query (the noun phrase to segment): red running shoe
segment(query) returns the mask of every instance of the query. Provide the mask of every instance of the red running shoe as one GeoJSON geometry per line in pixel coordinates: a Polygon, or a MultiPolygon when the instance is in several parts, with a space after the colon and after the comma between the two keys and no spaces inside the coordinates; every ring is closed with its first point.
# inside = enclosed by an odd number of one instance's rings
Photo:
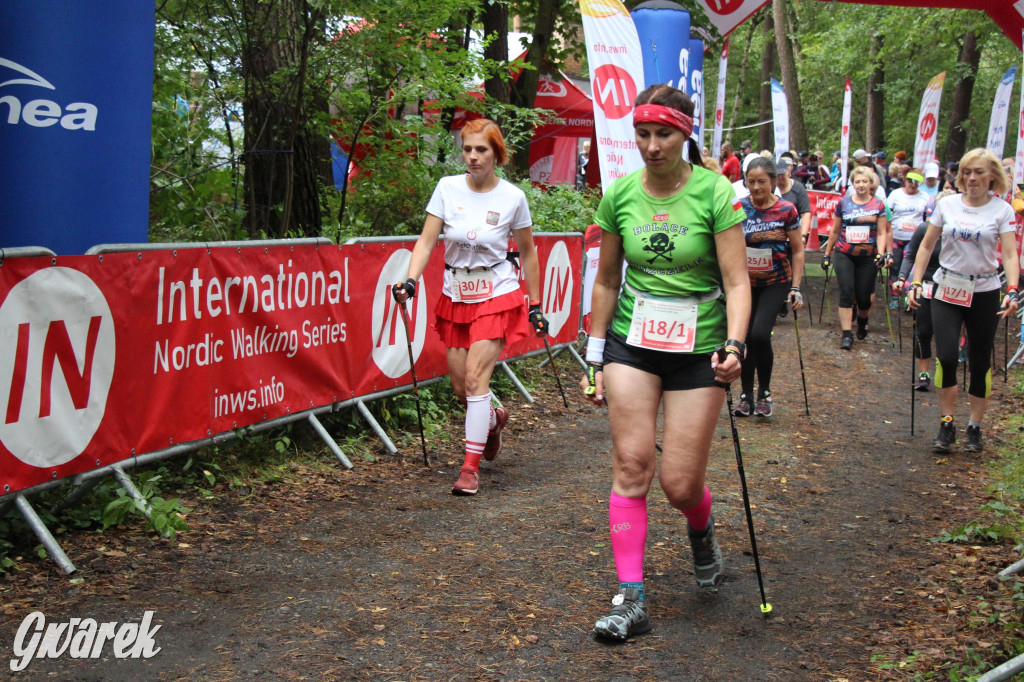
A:
{"type": "Polygon", "coordinates": [[[509,418],[509,414],[507,409],[499,406],[494,408],[496,423],[494,427],[489,430],[487,440],[481,456],[487,461],[493,461],[499,453],[502,444],[501,433],[509,418]]]}
{"type": "Polygon", "coordinates": [[[462,468],[458,479],[454,485],[452,491],[452,495],[464,495],[462,496],[474,495],[478,492],[479,478],[478,471],[473,469],[462,468]]]}

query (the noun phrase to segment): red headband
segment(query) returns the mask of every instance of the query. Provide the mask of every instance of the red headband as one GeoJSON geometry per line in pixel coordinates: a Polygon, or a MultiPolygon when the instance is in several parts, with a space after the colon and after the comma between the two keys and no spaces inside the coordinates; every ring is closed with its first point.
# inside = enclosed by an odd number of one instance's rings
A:
{"type": "Polygon", "coordinates": [[[677,128],[688,138],[692,133],[694,122],[693,118],[675,109],[661,105],[653,104],[643,104],[635,107],[633,113],[633,123],[634,127],[642,123],[655,123],[677,128]]]}

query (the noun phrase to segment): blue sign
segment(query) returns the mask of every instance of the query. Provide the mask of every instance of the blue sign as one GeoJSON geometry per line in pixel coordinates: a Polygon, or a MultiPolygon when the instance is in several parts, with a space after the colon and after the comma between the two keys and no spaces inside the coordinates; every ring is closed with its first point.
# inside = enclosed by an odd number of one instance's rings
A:
{"type": "Polygon", "coordinates": [[[149,184],[155,5],[137,0],[109,0],[100,3],[57,0],[0,3],[0,178],[0,247],[43,246],[62,254],[78,254],[99,243],[142,242],[148,241],[149,184]]]}
{"type": "Polygon", "coordinates": [[[688,86],[686,90],[695,105],[694,120],[694,127],[692,138],[701,144],[704,121],[704,108],[705,104],[703,78],[703,63],[704,45],[701,39],[689,39],[689,59],[688,86]]]}
{"type": "Polygon", "coordinates": [[[687,86],[690,16],[682,7],[672,2],[642,2],[631,13],[640,42],[645,81],[644,87],[662,83],[666,83],[688,93],[687,86]]]}

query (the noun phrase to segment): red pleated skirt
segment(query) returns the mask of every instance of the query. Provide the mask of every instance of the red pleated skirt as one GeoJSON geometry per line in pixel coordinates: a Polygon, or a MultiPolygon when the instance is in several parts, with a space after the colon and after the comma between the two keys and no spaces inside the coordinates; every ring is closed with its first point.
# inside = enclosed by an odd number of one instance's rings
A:
{"type": "Polygon", "coordinates": [[[476,341],[492,339],[504,339],[507,346],[530,335],[532,330],[522,292],[518,290],[480,303],[469,303],[453,302],[447,295],[441,295],[435,309],[435,321],[432,328],[437,331],[446,348],[468,348],[476,341]]]}

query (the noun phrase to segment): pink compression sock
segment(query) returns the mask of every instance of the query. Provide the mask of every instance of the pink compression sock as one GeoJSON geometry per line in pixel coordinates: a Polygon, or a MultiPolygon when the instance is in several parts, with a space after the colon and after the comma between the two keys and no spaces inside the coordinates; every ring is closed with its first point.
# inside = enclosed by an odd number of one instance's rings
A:
{"type": "Polygon", "coordinates": [[[465,422],[466,444],[466,450],[464,468],[478,469],[481,456],[486,443],[489,426],[490,393],[483,395],[466,397],[467,405],[465,422]]]}
{"type": "Polygon", "coordinates": [[[710,516],[712,505],[712,497],[709,489],[705,485],[703,500],[697,505],[690,508],[681,510],[686,517],[691,528],[696,531],[700,531],[707,528],[710,516]]]}
{"type": "Polygon", "coordinates": [[[644,553],[647,531],[647,497],[631,498],[624,497],[611,492],[609,502],[609,520],[612,550],[620,583],[625,582],[643,582],[644,553]]]}

